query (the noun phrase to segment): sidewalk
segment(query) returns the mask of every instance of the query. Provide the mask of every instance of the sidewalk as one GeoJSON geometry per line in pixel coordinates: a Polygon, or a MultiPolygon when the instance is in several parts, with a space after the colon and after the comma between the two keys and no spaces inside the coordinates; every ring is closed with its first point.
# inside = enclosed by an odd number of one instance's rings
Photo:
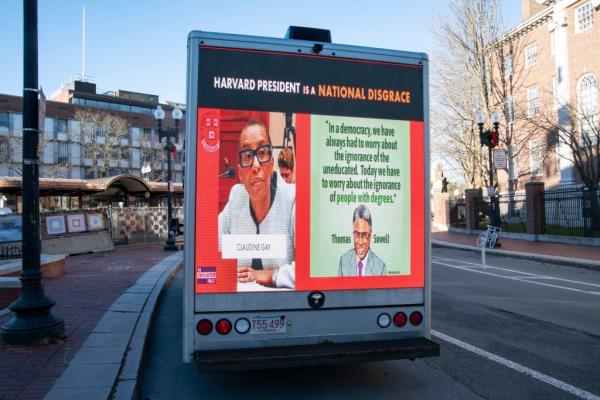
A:
{"type": "MultiPolygon", "coordinates": [[[[485,251],[489,253],[512,257],[532,259],[545,262],[587,268],[596,270],[600,270],[600,247],[572,245],[566,244],[551,243],[501,238],[501,248],[485,251]]],[[[477,236],[473,235],[447,231],[442,231],[432,227],[432,246],[451,247],[480,252],[480,248],[476,246],[477,236]]]]}
{"type": "MultiPolygon", "coordinates": [[[[109,252],[71,256],[66,258],[65,273],[62,277],[43,280],[45,292],[56,304],[52,309],[53,314],[62,318],[65,323],[66,338],[58,343],[33,346],[10,346],[0,341],[0,400],[17,399],[40,399],[44,397],[73,359],[97,324],[117,299],[129,289],[143,274],[165,258],[175,253],[162,251],[162,244],[119,249],[109,252]]],[[[13,314],[0,316],[0,325],[8,321],[13,314]]]]}

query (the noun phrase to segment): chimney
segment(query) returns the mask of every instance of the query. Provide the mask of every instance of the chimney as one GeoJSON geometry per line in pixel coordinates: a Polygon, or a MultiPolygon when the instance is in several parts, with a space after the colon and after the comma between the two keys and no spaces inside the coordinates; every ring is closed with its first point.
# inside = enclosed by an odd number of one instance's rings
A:
{"type": "Polygon", "coordinates": [[[521,8],[522,22],[537,14],[547,8],[547,6],[543,4],[545,0],[521,0],[521,8]]]}

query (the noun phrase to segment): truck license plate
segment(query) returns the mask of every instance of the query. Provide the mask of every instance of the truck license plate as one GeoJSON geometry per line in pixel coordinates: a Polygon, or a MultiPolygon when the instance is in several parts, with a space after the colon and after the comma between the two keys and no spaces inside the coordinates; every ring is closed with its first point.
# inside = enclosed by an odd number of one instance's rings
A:
{"type": "Polygon", "coordinates": [[[251,318],[251,326],[250,333],[253,334],[276,333],[285,333],[287,330],[287,321],[285,315],[274,315],[272,316],[255,316],[251,318]]]}

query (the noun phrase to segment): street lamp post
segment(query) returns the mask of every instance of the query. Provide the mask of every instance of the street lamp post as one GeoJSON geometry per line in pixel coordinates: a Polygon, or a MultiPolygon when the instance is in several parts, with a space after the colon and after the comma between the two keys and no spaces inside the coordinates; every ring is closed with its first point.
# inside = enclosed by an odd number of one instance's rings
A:
{"type": "MultiPolygon", "coordinates": [[[[496,111],[492,112],[492,116],[493,130],[489,130],[484,131],[485,118],[481,110],[478,110],[475,116],[476,122],[479,128],[480,140],[482,146],[488,146],[489,176],[489,180],[488,195],[490,199],[491,215],[491,224],[496,227],[500,227],[501,223],[498,200],[497,196],[494,189],[493,164],[492,153],[492,149],[497,146],[498,143],[499,117],[496,111]]],[[[497,247],[500,247],[499,243],[497,243],[497,247]]]]}
{"type": "Polygon", "coordinates": [[[16,314],[0,328],[1,337],[9,344],[32,344],[40,340],[60,338],[64,336],[64,323],[62,319],[51,314],[50,310],[55,302],[45,295],[41,280],[42,276],[41,267],[40,219],[39,214],[39,159],[37,147],[39,138],[38,109],[38,55],[37,0],[24,0],[24,65],[23,88],[23,148],[22,187],[23,197],[22,230],[22,253],[21,292],[19,298],[8,307],[16,314]]]}
{"type": "Polygon", "coordinates": [[[165,112],[159,104],[154,112],[154,115],[158,125],[159,141],[166,137],[166,143],[164,148],[167,159],[168,170],[167,173],[168,188],[167,195],[167,211],[168,215],[167,222],[167,239],[163,248],[163,250],[168,251],[178,250],[171,231],[172,215],[172,193],[174,189],[172,180],[171,159],[172,152],[175,147],[174,143],[170,140],[174,137],[177,142],[179,122],[182,118],[183,114],[178,105],[172,110],[172,117],[175,122],[175,130],[162,130],[162,122],[165,116],[165,112]]]}

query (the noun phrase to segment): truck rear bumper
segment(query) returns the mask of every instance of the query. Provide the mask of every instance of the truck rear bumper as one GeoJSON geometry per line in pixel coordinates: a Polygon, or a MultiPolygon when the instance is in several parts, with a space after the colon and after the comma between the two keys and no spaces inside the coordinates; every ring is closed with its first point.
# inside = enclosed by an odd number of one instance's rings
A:
{"type": "Polygon", "coordinates": [[[327,343],[312,345],[243,349],[200,351],[195,353],[195,360],[201,370],[217,370],[258,369],[346,363],[365,362],[398,359],[413,359],[427,357],[439,356],[439,345],[425,338],[345,343],[327,343]]]}

